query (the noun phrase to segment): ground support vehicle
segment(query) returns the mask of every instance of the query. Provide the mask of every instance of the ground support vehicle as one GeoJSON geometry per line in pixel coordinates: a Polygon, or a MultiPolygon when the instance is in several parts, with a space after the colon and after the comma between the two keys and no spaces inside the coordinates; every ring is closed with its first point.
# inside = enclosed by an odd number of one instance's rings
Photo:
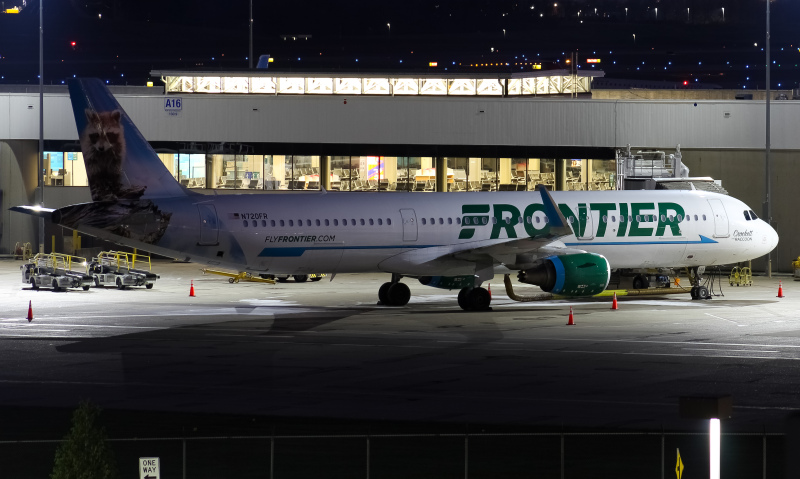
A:
{"type": "Polygon", "coordinates": [[[40,253],[21,266],[22,276],[22,282],[30,285],[32,289],[51,288],[55,291],[65,290],[71,288],[82,288],[85,292],[92,285],[92,277],[86,274],[86,262],[85,258],[55,253],[46,254],[40,253]],[[73,267],[84,270],[74,270],[73,267]]]}
{"type": "Polygon", "coordinates": [[[270,284],[274,284],[275,280],[252,275],[250,272],[240,272],[236,273],[206,268],[202,268],[201,271],[205,274],[213,274],[228,277],[228,282],[232,284],[242,281],[255,282],[260,282],[270,284]]]}
{"type": "Polygon", "coordinates": [[[152,289],[159,276],[151,272],[152,268],[150,256],[131,253],[114,251],[100,252],[97,257],[93,259],[88,268],[89,274],[92,276],[95,288],[108,285],[123,289],[133,286],[144,286],[148,289],[152,289]]]}

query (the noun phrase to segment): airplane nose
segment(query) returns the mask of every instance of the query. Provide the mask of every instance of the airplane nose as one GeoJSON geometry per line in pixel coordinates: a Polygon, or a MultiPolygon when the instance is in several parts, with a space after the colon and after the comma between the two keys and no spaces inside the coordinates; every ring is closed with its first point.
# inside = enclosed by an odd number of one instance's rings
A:
{"type": "Polygon", "coordinates": [[[770,252],[777,246],[779,239],[777,232],[768,224],[767,225],[765,221],[765,227],[762,236],[762,246],[764,249],[764,255],[770,252]]]}

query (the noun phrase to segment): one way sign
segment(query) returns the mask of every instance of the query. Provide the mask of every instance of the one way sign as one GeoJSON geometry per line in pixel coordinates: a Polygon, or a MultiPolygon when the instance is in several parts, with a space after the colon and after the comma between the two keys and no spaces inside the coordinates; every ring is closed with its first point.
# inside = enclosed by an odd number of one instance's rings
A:
{"type": "Polygon", "coordinates": [[[159,466],[159,457],[147,457],[145,458],[139,458],[139,465],[140,479],[160,479],[159,466]]]}

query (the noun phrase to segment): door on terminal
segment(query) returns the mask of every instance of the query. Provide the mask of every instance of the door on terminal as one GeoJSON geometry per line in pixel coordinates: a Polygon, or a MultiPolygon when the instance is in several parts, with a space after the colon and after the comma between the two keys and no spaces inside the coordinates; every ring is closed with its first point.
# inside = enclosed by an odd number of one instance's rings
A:
{"type": "Polygon", "coordinates": [[[417,239],[418,231],[416,217],[414,209],[401,209],[400,211],[402,219],[403,227],[403,241],[416,241],[417,239]]]}
{"type": "Polygon", "coordinates": [[[720,200],[716,199],[709,199],[708,201],[711,207],[715,226],[715,230],[714,237],[729,237],[729,221],[724,206],[720,200]]]}
{"type": "Polygon", "coordinates": [[[215,207],[210,204],[197,204],[200,222],[200,236],[198,244],[201,245],[214,245],[218,244],[218,238],[219,230],[217,214],[215,207]]]}

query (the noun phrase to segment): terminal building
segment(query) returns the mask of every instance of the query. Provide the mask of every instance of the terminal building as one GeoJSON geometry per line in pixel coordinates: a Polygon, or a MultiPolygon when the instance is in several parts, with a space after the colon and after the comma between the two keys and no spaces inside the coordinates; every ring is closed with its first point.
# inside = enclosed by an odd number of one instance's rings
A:
{"type": "MultiPolygon", "coordinates": [[[[158,71],[163,85],[148,87],[110,87],[117,99],[175,177],[182,185],[206,194],[293,194],[308,190],[361,191],[375,201],[393,192],[453,192],[531,191],[539,183],[556,190],[604,190],[620,188],[616,157],[625,148],[672,151],[679,145],[683,162],[693,175],[717,178],[728,192],[761,212],[766,190],[765,102],[757,97],[717,91],[705,100],[694,89],[691,96],[626,90],[592,91],[592,80],[603,72],[546,71],[496,74],[294,73],[256,70],[243,72],[158,71]]],[[[0,86],[0,254],[11,254],[19,243],[39,244],[38,220],[8,211],[8,207],[36,202],[38,179],[39,96],[38,87],[0,86]]],[[[53,208],[91,200],[67,86],[46,86],[44,96],[44,205],[53,208]]],[[[771,101],[772,222],[781,237],[772,269],[788,272],[800,246],[792,192],[800,176],[795,162],[800,158],[800,100],[771,101]]],[[[77,248],[72,232],[46,225],[44,251],[71,252],[77,248]]],[[[81,238],[81,247],[99,247],[92,238],[81,238]]]]}

